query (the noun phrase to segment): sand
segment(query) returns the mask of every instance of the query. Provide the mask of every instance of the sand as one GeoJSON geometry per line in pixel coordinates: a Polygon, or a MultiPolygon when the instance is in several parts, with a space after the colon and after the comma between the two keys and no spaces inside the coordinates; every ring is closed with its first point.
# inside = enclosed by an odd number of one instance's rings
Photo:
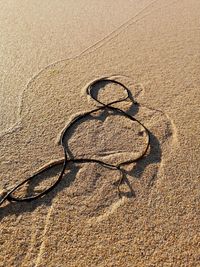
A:
{"type": "MultiPolygon", "coordinates": [[[[199,139],[199,114],[200,110],[199,91],[200,80],[199,75],[200,55],[199,12],[200,4],[198,0],[168,1],[154,1],[116,1],[114,5],[107,1],[90,3],[86,1],[78,4],[71,2],[61,5],[61,1],[47,1],[37,6],[35,2],[3,1],[1,11],[5,19],[0,19],[3,25],[2,54],[1,72],[5,75],[2,79],[1,90],[2,118],[0,143],[1,177],[0,182],[2,187],[8,187],[22,180],[50,161],[62,158],[62,150],[58,143],[60,133],[74,115],[96,107],[96,103],[86,95],[86,85],[99,77],[110,77],[122,82],[128,87],[136,101],[140,104],[139,108],[132,107],[130,102],[118,104],[120,107],[142,121],[151,130],[151,147],[146,158],[142,159],[138,164],[127,166],[127,178],[134,191],[134,196],[130,196],[128,188],[125,183],[122,187],[124,193],[122,198],[118,198],[116,182],[119,178],[119,174],[96,164],[73,165],[67,170],[63,180],[54,192],[41,199],[31,203],[6,203],[0,208],[1,228],[0,266],[156,266],[200,266],[199,203],[200,192],[199,181],[200,172],[199,167],[200,154],[199,139]],[[19,20],[16,24],[9,19],[12,15],[19,20]],[[70,33],[66,32],[65,22],[69,24],[70,33]],[[73,45],[79,38],[79,45],[73,45]],[[69,17],[64,16],[68,9],[69,17]],[[33,24],[32,32],[28,27],[33,24]],[[53,34],[47,30],[52,29],[53,34]]],[[[111,162],[137,155],[145,147],[145,138],[138,139],[139,127],[113,114],[102,114],[103,118],[86,120],[75,127],[67,141],[74,156],[90,155],[111,162]]],[[[118,86],[108,85],[100,97],[106,101],[110,101],[122,93],[118,86]]],[[[59,168],[43,177],[41,187],[53,180],[59,168]]]]}

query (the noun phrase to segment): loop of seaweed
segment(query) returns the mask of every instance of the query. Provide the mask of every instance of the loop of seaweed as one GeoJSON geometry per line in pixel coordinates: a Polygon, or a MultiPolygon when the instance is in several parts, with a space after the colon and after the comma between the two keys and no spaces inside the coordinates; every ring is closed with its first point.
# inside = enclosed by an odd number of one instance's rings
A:
{"type": "MultiPolygon", "coordinates": [[[[120,186],[123,182],[125,178],[125,174],[122,166],[127,164],[136,162],[143,158],[147,152],[150,145],[150,131],[137,119],[127,113],[121,109],[113,106],[115,104],[125,101],[129,98],[131,99],[129,89],[125,85],[118,81],[113,79],[105,78],[101,78],[91,83],[87,88],[87,94],[100,105],[100,107],[86,112],[81,115],[77,115],[67,126],[62,133],[61,138],[61,145],[63,149],[64,157],[63,159],[52,162],[48,164],[32,175],[12,188],[8,192],[4,192],[0,199],[0,205],[6,200],[13,202],[30,202],[37,199],[42,197],[52,191],[59,183],[62,179],[65,172],[67,166],[71,163],[94,163],[99,164],[109,169],[116,170],[120,173],[120,177],[119,181],[117,185],[119,196],[121,196],[120,186]],[[141,155],[134,159],[122,162],[116,165],[110,164],[100,160],[89,158],[80,158],[76,159],[69,156],[65,147],[64,142],[65,137],[73,125],[82,119],[98,111],[105,110],[105,109],[110,110],[116,112],[125,117],[140,124],[145,131],[147,135],[147,143],[145,148],[141,155]],[[26,183],[28,183],[39,175],[56,166],[61,165],[62,163],[62,169],[56,181],[48,188],[42,192],[36,195],[28,197],[15,197],[13,194],[16,190],[26,183]],[[94,86],[101,82],[104,82],[116,84],[121,86],[126,94],[123,98],[116,100],[106,104],[97,99],[93,92],[94,86]]],[[[135,105],[139,104],[133,100],[132,100],[135,105]]]]}

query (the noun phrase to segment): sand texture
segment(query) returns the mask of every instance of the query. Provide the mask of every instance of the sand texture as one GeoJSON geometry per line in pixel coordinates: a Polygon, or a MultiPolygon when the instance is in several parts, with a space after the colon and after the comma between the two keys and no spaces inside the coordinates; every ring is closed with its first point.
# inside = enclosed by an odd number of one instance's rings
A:
{"type": "MultiPolygon", "coordinates": [[[[62,149],[59,143],[60,134],[74,116],[97,107],[95,101],[89,98],[86,92],[86,85],[101,77],[108,77],[124,83],[129,89],[132,96],[140,105],[136,107],[130,100],[116,105],[141,121],[150,131],[150,147],[146,157],[137,163],[126,166],[126,175],[130,188],[126,183],[122,185],[122,198],[118,196],[116,183],[119,179],[119,173],[94,163],[70,165],[65,172],[64,178],[55,190],[43,198],[31,203],[4,203],[0,210],[1,229],[0,236],[0,267],[9,266],[40,267],[44,266],[91,267],[127,266],[134,267],[196,267],[200,266],[200,184],[200,148],[199,135],[200,99],[199,95],[200,81],[200,2],[196,0],[168,1],[116,1],[117,18],[115,16],[111,1],[103,1],[104,8],[102,21],[94,17],[94,27],[88,30],[95,38],[88,36],[86,41],[80,26],[70,31],[80,33],[80,41],[82,45],[74,47],[69,35],[62,36],[62,27],[53,41],[39,40],[45,28],[37,28],[35,38],[42,43],[31,42],[30,49],[34,45],[35,60],[31,60],[30,51],[22,46],[19,51],[25,51],[24,58],[19,58],[20,68],[11,67],[12,55],[8,62],[4,62],[0,67],[4,69],[8,76],[14,72],[24,76],[16,81],[14,76],[0,86],[2,108],[1,113],[0,160],[1,166],[0,183],[1,187],[9,187],[35,172],[42,166],[63,157],[62,149]],[[46,44],[45,53],[38,56],[39,47],[43,47],[42,41],[46,44]],[[126,5],[125,18],[120,11],[126,5]],[[56,47],[62,51],[50,54],[56,47]],[[73,56],[65,60],[67,51],[73,56]],[[64,44],[69,43],[70,48],[65,48],[64,44]],[[27,69],[27,60],[32,61],[27,69]]],[[[137,157],[145,147],[146,137],[137,123],[130,121],[115,113],[99,112],[89,118],[81,121],[74,126],[65,141],[74,157],[93,157],[114,164],[137,157]]],[[[54,170],[48,171],[27,189],[38,191],[56,179],[62,166],[57,166],[54,170]]],[[[104,85],[97,96],[105,103],[119,98],[123,93],[118,85],[104,85]]],[[[59,1],[55,1],[51,24],[58,20],[61,25],[65,18],[59,1]]],[[[98,2],[94,1],[93,7],[89,9],[88,14],[98,13],[98,2]]],[[[92,23],[90,19],[81,13],[79,15],[85,24],[83,28],[92,23]]],[[[44,20],[48,18],[47,8],[44,4],[45,13],[44,20]]],[[[73,25],[79,21],[77,16],[74,21],[69,23],[73,25]]],[[[90,1],[83,1],[82,5],[87,6],[90,1]]],[[[32,20],[34,16],[29,14],[28,19],[32,20]]],[[[34,7],[36,12],[43,9],[34,7]]]]}

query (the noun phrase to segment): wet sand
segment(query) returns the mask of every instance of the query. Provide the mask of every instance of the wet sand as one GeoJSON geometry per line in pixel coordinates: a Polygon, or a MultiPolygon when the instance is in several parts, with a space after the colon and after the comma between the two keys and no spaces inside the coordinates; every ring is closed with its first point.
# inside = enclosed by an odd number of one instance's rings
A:
{"type": "MultiPolygon", "coordinates": [[[[52,25],[58,25],[59,29],[51,46],[48,45],[50,35],[45,34],[46,44],[45,53],[41,53],[43,28],[35,28],[37,44],[33,41],[35,60],[32,59],[30,51],[24,47],[12,49],[21,55],[25,51],[24,58],[19,58],[20,68],[11,66],[13,51],[7,63],[3,61],[2,67],[10,78],[1,85],[2,97],[2,133],[0,138],[1,186],[9,186],[21,181],[45,164],[63,157],[62,149],[57,143],[63,129],[74,115],[92,109],[98,105],[86,95],[86,85],[99,77],[113,77],[127,86],[135,100],[141,105],[137,108],[129,101],[118,106],[144,123],[151,131],[151,147],[146,157],[136,164],[128,165],[125,173],[135,195],[129,195],[130,189],[125,183],[122,187],[124,193],[122,198],[118,198],[116,182],[119,178],[119,174],[96,164],[72,165],[67,169],[64,179],[56,189],[45,197],[32,203],[6,203],[0,208],[1,228],[1,266],[169,266],[198,266],[199,262],[199,172],[199,93],[199,56],[200,52],[199,17],[200,4],[197,0],[187,1],[162,1],[152,1],[127,1],[126,17],[120,15],[123,4],[120,0],[116,8],[118,16],[112,14],[110,19],[105,12],[107,2],[101,4],[103,19],[95,18],[96,24],[87,31],[81,30],[79,18],[85,23],[90,24],[89,17],[78,13],[75,22],[68,19],[72,25],[79,23],[78,28],[71,26],[71,37],[66,35],[61,42],[63,17],[59,14],[64,14],[59,4],[53,9],[52,25]],[[80,46],[74,46],[73,41],[77,38],[76,30],[80,33],[80,46]],[[11,73],[22,75],[17,81],[11,73]],[[28,71],[26,67],[28,59],[31,62],[28,71]],[[69,48],[63,44],[69,43],[69,48]],[[70,54],[71,59],[65,59],[70,54]],[[103,21],[105,25],[101,28],[103,21]]],[[[145,138],[138,142],[138,125],[133,126],[115,114],[103,114],[103,119],[92,118],[76,126],[67,140],[73,156],[91,155],[112,162],[121,158],[133,157],[142,150],[145,144],[145,138]]],[[[121,92],[119,87],[106,86],[102,96],[103,101],[112,101],[113,97],[119,97],[121,92]]],[[[48,5],[44,5],[44,25],[48,25],[48,5]]],[[[54,179],[59,167],[42,178],[54,179]]],[[[86,9],[89,15],[98,10],[98,6],[86,9]]],[[[41,12],[42,8],[37,6],[35,12],[41,12]]],[[[35,17],[29,14],[27,22],[35,17]]],[[[78,12],[72,3],[69,7],[78,12]]],[[[3,5],[6,11],[9,2],[3,5]]],[[[22,5],[17,1],[18,9],[22,5]]],[[[19,37],[25,31],[19,31],[19,37]]],[[[79,12],[84,11],[79,7],[79,12]]]]}

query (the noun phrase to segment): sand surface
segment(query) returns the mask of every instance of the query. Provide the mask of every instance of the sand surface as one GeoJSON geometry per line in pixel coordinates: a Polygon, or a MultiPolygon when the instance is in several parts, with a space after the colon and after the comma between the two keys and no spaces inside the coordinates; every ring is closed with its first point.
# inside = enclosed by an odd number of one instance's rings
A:
{"type": "MultiPolygon", "coordinates": [[[[97,164],[72,165],[67,169],[63,180],[56,189],[45,197],[32,203],[5,203],[0,210],[1,228],[0,241],[0,266],[122,266],[177,266],[196,267],[200,265],[200,215],[199,211],[200,189],[199,183],[200,171],[199,115],[200,111],[199,89],[200,85],[199,71],[200,67],[200,21],[199,16],[200,4],[199,0],[166,1],[150,1],[101,1],[70,1],[66,4],[62,1],[44,1],[36,6],[36,1],[1,1],[1,8],[1,60],[0,70],[2,74],[0,90],[1,116],[0,158],[1,166],[0,182],[2,187],[8,187],[30,175],[48,162],[62,158],[63,154],[58,142],[61,132],[73,116],[96,107],[96,103],[86,95],[86,85],[100,77],[110,77],[124,83],[140,106],[136,107],[129,101],[118,106],[143,122],[151,132],[151,146],[146,157],[136,164],[131,164],[126,168],[127,178],[135,194],[130,195],[130,189],[125,183],[122,187],[123,193],[122,199],[118,197],[116,183],[120,175],[97,164]]],[[[139,126],[115,114],[102,113],[95,117],[83,121],[74,127],[66,140],[74,157],[91,156],[113,163],[134,157],[145,148],[146,136],[137,134],[141,131],[139,126]]],[[[120,86],[106,85],[99,97],[105,101],[111,101],[122,94],[120,86]]],[[[33,185],[37,191],[52,181],[60,170],[60,166],[42,176],[40,184],[33,185]]]]}
{"type": "Polygon", "coordinates": [[[67,4],[62,0],[29,1],[13,0],[4,0],[0,2],[0,42],[1,46],[0,53],[0,75],[1,79],[0,84],[0,98],[1,102],[0,113],[0,131],[4,132],[20,119],[20,105],[22,94],[30,80],[40,71],[56,61],[75,57],[89,49],[95,44],[132,18],[134,17],[150,4],[151,0],[126,0],[125,5],[119,0],[113,2],[105,0],[99,1],[95,0],[91,1],[87,0],[67,0],[67,4]],[[123,6],[123,12],[120,11],[123,6]]]}

